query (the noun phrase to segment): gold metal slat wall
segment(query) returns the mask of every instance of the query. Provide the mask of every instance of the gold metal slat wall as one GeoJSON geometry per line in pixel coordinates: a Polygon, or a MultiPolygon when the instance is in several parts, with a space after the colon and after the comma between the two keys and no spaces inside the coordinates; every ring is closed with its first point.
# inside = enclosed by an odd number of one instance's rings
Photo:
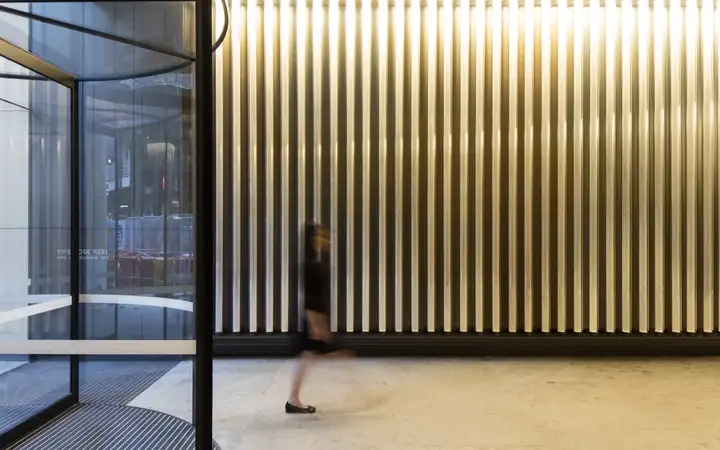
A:
{"type": "Polygon", "coordinates": [[[232,233],[235,259],[232,304],[218,310],[218,329],[226,316],[236,332],[286,332],[298,329],[302,287],[296,269],[303,248],[298,233],[307,219],[332,226],[332,328],[352,332],[655,332],[716,332],[720,321],[717,217],[720,188],[717,167],[719,13],[712,2],[591,0],[587,3],[543,0],[536,4],[497,0],[478,6],[467,0],[443,4],[432,0],[401,3],[368,0],[291,2],[259,2],[231,2],[230,49],[215,64],[230,65],[229,77],[218,76],[216,88],[233,120],[219,122],[218,135],[232,134],[232,185],[224,184],[224,195],[233,197],[232,233]]]}

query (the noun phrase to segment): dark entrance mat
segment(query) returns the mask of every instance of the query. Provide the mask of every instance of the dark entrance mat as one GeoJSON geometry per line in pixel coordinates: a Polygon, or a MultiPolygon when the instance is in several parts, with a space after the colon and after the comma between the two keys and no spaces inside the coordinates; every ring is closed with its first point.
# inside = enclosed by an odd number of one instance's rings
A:
{"type": "MultiPolygon", "coordinates": [[[[195,430],[193,425],[177,417],[156,411],[140,408],[121,405],[101,405],[81,404],[76,406],[15,444],[7,450],[56,450],[60,449],[73,450],[194,450],[195,446],[194,438],[195,430]]],[[[214,442],[213,450],[220,450],[219,446],[214,442]]]]}

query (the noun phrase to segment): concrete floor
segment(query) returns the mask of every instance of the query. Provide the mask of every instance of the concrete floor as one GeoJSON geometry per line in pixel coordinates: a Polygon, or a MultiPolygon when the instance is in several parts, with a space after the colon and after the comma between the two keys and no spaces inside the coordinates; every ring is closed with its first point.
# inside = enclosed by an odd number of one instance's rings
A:
{"type": "MultiPolygon", "coordinates": [[[[684,360],[424,360],[347,360],[322,362],[313,369],[303,400],[319,407],[316,416],[287,416],[282,412],[293,362],[281,360],[218,360],[215,364],[215,438],[223,450],[325,450],[344,449],[411,450],[417,449],[498,450],[566,450],[720,449],[720,358],[684,360]]],[[[191,419],[191,364],[184,362],[131,403],[191,419]]]]}

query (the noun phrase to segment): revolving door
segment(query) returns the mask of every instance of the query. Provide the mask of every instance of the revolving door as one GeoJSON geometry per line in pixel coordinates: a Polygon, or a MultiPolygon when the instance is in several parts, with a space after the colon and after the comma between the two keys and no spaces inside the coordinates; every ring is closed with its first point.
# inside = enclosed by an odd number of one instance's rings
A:
{"type": "MultiPolygon", "coordinates": [[[[27,436],[75,425],[61,422],[72,416],[92,417],[99,406],[113,413],[102,420],[116,423],[138,408],[129,404],[138,394],[129,383],[130,378],[150,380],[163,361],[186,362],[192,366],[191,404],[186,414],[146,410],[135,418],[138,426],[165,416],[169,427],[186,429],[181,448],[210,449],[216,447],[212,440],[212,324],[214,299],[213,182],[214,157],[212,107],[213,4],[202,0],[159,2],[0,2],[0,268],[0,448],[24,448],[40,445],[27,436]],[[156,324],[154,317],[163,317],[162,331],[156,324]]],[[[62,441],[64,448],[86,445],[80,435],[73,441],[62,441]]],[[[149,444],[165,433],[158,428],[156,436],[136,438],[149,444]]],[[[64,436],[47,434],[43,439],[70,439],[69,430],[64,436]]]]}

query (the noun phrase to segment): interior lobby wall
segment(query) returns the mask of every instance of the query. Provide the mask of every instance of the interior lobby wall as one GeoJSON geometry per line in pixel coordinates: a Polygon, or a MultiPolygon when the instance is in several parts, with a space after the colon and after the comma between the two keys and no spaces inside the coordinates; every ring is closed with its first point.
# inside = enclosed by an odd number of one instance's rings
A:
{"type": "Polygon", "coordinates": [[[311,219],[332,227],[332,329],[349,332],[640,333],[716,333],[719,325],[717,121],[718,78],[718,10],[712,2],[609,2],[520,4],[515,1],[486,4],[419,2],[331,2],[231,2],[231,33],[217,57],[217,96],[225,103],[221,148],[231,149],[231,177],[221,178],[232,208],[230,236],[234,255],[233,292],[217,312],[227,319],[217,331],[248,333],[288,332],[297,329],[301,291],[297,274],[300,226],[311,219]]]}

